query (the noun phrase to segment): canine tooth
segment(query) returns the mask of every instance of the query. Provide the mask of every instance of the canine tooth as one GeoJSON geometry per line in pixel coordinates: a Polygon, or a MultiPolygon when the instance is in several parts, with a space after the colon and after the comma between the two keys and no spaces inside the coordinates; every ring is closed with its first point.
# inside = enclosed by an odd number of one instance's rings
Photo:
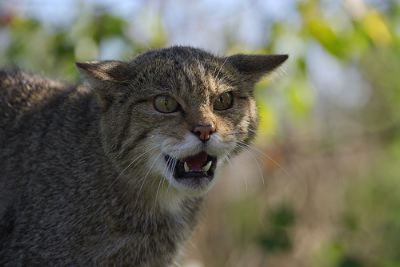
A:
{"type": "Polygon", "coordinates": [[[212,161],[209,161],[206,165],[202,167],[202,170],[206,172],[209,170],[212,164],[212,161]]]}
{"type": "Polygon", "coordinates": [[[189,172],[190,170],[190,169],[186,162],[184,162],[184,168],[185,172],[189,172]]]}

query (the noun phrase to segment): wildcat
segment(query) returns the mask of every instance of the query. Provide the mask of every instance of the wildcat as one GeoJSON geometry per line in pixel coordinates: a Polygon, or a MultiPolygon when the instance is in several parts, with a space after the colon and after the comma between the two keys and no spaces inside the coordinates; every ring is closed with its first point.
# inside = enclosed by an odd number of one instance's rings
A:
{"type": "Polygon", "coordinates": [[[86,81],[86,85],[69,85],[19,71],[0,72],[0,266],[169,266],[173,264],[180,249],[195,225],[203,197],[215,181],[215,175],[226,159],[239,152],[242,145],[251,142],[257,127],[257,113],[253,90],[254,84],[264,75],[274,70],[287,59],[287,55],[238,55],[218,57],[199,49],[175,46],[170,48],[149,51],[136,57],[131,62],[113,61],[101,61],[76,63],[86,81]]]}

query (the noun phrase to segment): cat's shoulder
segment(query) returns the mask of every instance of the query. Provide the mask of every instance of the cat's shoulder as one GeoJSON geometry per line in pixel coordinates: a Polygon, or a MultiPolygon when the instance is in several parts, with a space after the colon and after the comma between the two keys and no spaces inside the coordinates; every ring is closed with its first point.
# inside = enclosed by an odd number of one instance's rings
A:
{"type": "Polygon", "coordinates": [[[16,68],[8,70],[9,69],[0,69],[0,96],[4,98],[7,97],[7,98],[16,97],[19,95],[33,94],[38,93],[50,93],[55,90],[61,90],[66,87],[65,83],[57,81],[35,74],[30,73],[16,68]]]}
{"type": "Polygon", "coordinates": [[[18,69],[7,70],[3,69],[0,72],[0,110],[3,114],[3,116],[11,115],[11,113],[18,113],[25,110],[44,103],[54,96],[67,90],[70,86],[65,83],[47,78],[18,69]]]}

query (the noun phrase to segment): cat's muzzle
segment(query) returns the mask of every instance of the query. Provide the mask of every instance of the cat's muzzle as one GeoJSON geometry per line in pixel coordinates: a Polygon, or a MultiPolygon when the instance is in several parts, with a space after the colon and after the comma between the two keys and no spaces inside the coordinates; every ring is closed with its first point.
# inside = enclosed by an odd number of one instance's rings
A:
{"type": "Polygon", "coordinates": [[[197,154],[189,157],[178,159],[172,157],[168,155],[165,155],[165,159],[168,167],[173,174],[174,178],[179,182],[195,187],[199,185],[204,184],[206,178],[208,182],[213,179],[215,170],[217,165],[217,158],[208,154],[204,151],[197,154]]]}

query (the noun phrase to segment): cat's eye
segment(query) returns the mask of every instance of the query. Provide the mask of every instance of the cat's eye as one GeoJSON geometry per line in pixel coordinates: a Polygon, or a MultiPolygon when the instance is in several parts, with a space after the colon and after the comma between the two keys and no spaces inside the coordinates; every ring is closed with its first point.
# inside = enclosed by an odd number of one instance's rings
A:
{"type": "Polygon", "coordinates": [[[217,98],[214,102],[214,109],[217,110],[225,110],[231,108],[233,104],[233,96],[231,92],[225,92],[217,97],[217,98]]]}
{"type": "Polygon", "coordinates": [[[153,103],[156,110],[162,113],[170,113],[178,111],[179,105],[176,100],[172,97],[167,95],[159,95],[154,98],[154,102],[153,103]]]}

